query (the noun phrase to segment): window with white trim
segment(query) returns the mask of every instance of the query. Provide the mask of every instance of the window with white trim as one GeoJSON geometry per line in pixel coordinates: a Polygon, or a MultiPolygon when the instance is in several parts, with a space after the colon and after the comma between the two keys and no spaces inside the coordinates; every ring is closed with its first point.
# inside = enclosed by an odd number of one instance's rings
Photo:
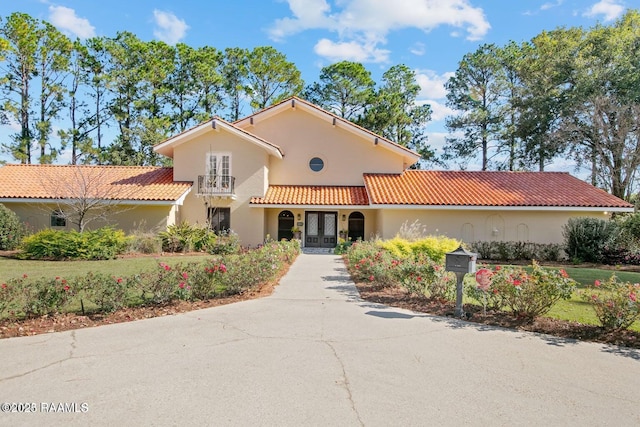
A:
{"type": "Polygon", "coordinates": [[[231,184],[231,154],[222,152],[207,152],[206,167],[206,174],[208,177],[208,187],[217,190],[228,190],[231,184]]]}

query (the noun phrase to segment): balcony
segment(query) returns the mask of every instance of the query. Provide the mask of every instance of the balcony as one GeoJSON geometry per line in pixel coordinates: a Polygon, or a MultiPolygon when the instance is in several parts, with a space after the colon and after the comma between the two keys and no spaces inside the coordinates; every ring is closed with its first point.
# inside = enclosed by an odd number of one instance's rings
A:
{"type": "Polygon", "coordinates": [[[198,182],[197,195],[204,196],[229,197],[235,199],[235,190],[234,192],[235,177],[226,175],[200,175],[198,178],[198,182]]]}

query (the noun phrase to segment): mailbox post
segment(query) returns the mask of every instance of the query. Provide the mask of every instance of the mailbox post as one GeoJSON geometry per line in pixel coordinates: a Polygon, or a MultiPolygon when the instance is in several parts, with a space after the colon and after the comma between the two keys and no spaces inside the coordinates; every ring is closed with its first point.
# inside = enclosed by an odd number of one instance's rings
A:
{"type": "Polygon", "coordinates": [[[445,270],[450,271],[455,273],[457,278],[456,301],[456,307],[454,315],[461,318],[464,314],[462,301],[463,295],[463,284],[464,276],[469,273],[474,273],[476,270],[476,266],[477,254],[467,251],[461,245],[459,248],[446,254],[445,270]]]}

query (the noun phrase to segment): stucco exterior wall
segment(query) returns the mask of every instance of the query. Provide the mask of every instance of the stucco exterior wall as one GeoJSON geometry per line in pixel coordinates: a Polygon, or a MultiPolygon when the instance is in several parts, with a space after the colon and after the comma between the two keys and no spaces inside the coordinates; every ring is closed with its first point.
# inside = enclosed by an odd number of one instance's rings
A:
{"type": "MultiPolygon", "coordinates": [[[[169,219],[173,217],[175,206],[165,205],[141,205],[135,206],[126,205],[114,208],[107,221],[99,220],[92,221],[87,225],[86,229],[94,229],[109,225],[129,233],[137,230],[158,232],[166,229],[169,219]]],[[[67,230],[78,229],[75,225],[68,221],[66,227],[50,227],[50,218],[53,211],[58,209],[58,205],[37,203],[18,203],[4,202],[5,206],[15,212],[31,231],[37,231],[48,228],[67,230]]]]}
{"type": "Polygon", "coordinates": [[[176,218],[176,222],[186,221],[191,224],[207,224],[207,207],[230,207],[230,227],[238,235],[243,246],[254,246],[262,243],[265,237],[265,222],[263,210],[249,207],[250,197],[265,195],[268,186],[269,156],[264,149],[223,130],[213,130],[175,148],[174,153],[174,181],[194,181],[194,187],[185,199],[176,218]],[[203,197],[197,195],[197,186],[198,176],[206,173],[207,152],[231,153],[231,174],[235,179],[235,199],[228,197],[203,197]]]}
{"type": "Polygon", "coordinates": [[[403,160],[401,156],[382,147],[374,145],[374,137],[367,139],[361,138],[344,129],[344,123],[333,126],[331,121],[324,120],[299,109],[292,108],[267,119],[258,121],[255,125],[246,127],[247,131],[259,136],[281,147],[284,153],[284,159],[271,158],[269,182],[273,185],[363,185],[363,173],[371,172],[384,173],[401,173],[403,169],[403,160]],[[309,167],[309,161],[314,157],[320,157],[324,162],[324,170],[314,173],[309,167]]]}
{"type": "Polygon", "coordinates": [[[467,242],[478,241],[527,241],[539,243],[563,243],[562,229],[570,217],[583,217],[608,218],[603,212],[526,211],[517,211],[491,210],[483,211],[461,210],[442,210],[394,209],[379,209],[378,233],[383,238],[393,238],[404,223],[410,224],[417,220],[426,227],[429,234],[444,235],[467,242]]]}

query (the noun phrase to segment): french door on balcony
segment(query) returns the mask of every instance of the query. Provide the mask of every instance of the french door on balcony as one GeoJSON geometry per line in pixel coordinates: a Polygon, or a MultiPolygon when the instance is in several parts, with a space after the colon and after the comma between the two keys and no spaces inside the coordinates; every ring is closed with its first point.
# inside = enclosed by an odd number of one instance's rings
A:
{"type": "Polygon", "coordinates": [[[207,184],[211,193],[223,193],[229,190],[231,183],[231,154],[229,153],[210,152],[208,155],[206,167],[206,176],[210,178],[207,184]]]}
{"type": "Polygon", "coordinates": [[[333,212],[306,212],[305,231],[305,247],[324,247],[331,248],[336,246],[337,238],[336,231],[337,217],[337,213],[333,212]]]}

